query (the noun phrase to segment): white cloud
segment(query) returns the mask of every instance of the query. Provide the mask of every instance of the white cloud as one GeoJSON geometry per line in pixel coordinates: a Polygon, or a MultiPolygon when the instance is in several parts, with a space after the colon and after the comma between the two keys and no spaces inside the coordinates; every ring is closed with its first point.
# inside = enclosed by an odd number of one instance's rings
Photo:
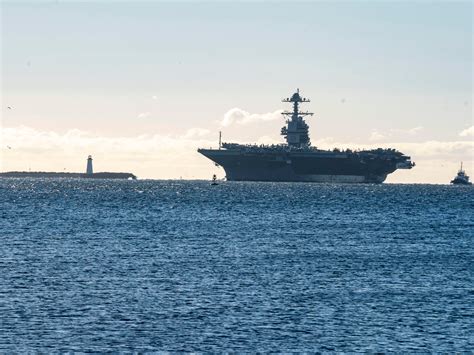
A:
{"type": "Polygon", "coordinates": [[[223,119],[220,123],[221,126],[226,127],[231,125],[236,124],[244,125],[260,121],[271,121],[281,119],[281,113],[284,110],[278,110],[273,112],[261,114],[252,114],[239,108],[232,108],[225,114],[223,119]]]}
{"type": "Polygon", "coordinates": [[[152,98],[153,100],[157,100],[159,98],[155,95],[153,95],[152,98]]]}
{"type": "Polygon", "coordinates": [[[459,133],[459,136],[464,137],[473,137],[474,135],[474,126],[470,126],[472,127],[467,128],[459,133]]]}
{"type": "Polygon", "coordinates": [[[413,157],[422,158],[428,158],[432,160],[457,159],[456,157],[464,157],[468,160],[474,156],[474,141],[435,141],[413,142],[405,142],[401,141],[397,142],[390,142],[366,144],[354,142],[336,142],[331,139],[321,139],[316,141],[314,145],[320,148],[325,149],[339,148],[344,149],[365,149],[388,148],[393,148],[413,157]]]}
{"type": "Polygon", "coordinates": [[[377,131],[373,130],[369,138],[370,141],[378,141],[386,138],[386,136],[382,134],[377,131]]]}
{"type": "Polygon", "coordinates": [[[381,132],[377,130],[373,130],[369,138],[370,141],[378,141],[391,138],[391,140],[395,139],[399,139],[408,136],[415,136],[424,129],[422,126],[419,126],[408,129],[403,129],[393,128],[385,132],[381,132]]]}
{"type": "Polygon", "coordinates": [[[412,143],[406,143],[402,142],[398,143],[393,143],[392,146],[405,153],[422,158],[439,159],[437,160],[450,159],[455,159],[456,156],[463,156],[467,158],[471,157],[472,160],[474,149],[474,142],[470,141],[424,141],[426,142],[412,143]]]}
{"type": "Polygon", "coordinates": [[[424,128],[421,126],[417,126],[419,127],[415,127],[407,130],[407,133],[411,135],[415,135],[419,133],[418,132],[422,131],[424,128]]]}
{"type": "Polygon", "coordinates": [[[181,151],[189,149],[196,149],[200,146],[208,146],[212,145],[217,146],[217,138],[213,137],[205,138],[212,132],[204,128],[192,128],[188,130],[183,134],[178,136],[154,134],[144,134],[136,136],[100,136],[89,132],[76,129],[71,129],[65,132],[44,131],[25,126],[18,126],[16,127],[0,128],[0,136],[3,146],[10,146],[17,151],[27,151],[41,155],[50,153],[59,154],[63,152],[82,151],[92,152],[96,151],[105,152],[116,154],[135,155],[152,155],[160,152],[164,150],[174,150],[181,151]]]}
{"type": "Polygon", "coordinates": [[[137,118],[141,119],[142,118],[146,118],[150,116],[152,114],[149,112],[141,112],[143,113],[139,113],[137,116],[137,118]]]}
{"type": "Polygon", "coordinates": [[[65,132],[43,131],[23,126],[17,127],[1,128],[0,133],[2,144],[2,156],[0,169],[4,171],[18,170],[47,171],[71,171],[80,172],[85,169],[85,160],[88,154],[94,155],[95,171],[126,171],[134,173],[140,177],[176,178],[181,176],[185,178],[208,178],[213,164],[197,152],[197,147],[217,147],[217,139],[204,139],[204,131],[196,130],[187,135],[179,136],[152,134],[145,134],[137,136],[125,136],[109,137],[96,135],[88,132],[72,129],[65,132]],[[4,147],[11,146],[11,150],[4,147]]]}
{"type": "Polygon", "coordinates": [[[202,137],[207,135],[211,133],[212,132],[208,129],[200,128],[190,128],[192,129],[188,129],[184,135],[183,134],[182,138],[187,139],[198,137],[202,137]]]}

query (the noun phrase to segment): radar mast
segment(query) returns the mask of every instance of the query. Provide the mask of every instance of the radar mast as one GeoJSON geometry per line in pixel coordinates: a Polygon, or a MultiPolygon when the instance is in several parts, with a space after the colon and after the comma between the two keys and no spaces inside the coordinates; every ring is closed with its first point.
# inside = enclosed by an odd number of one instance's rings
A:
{"type": "Polygon", "coordinates": [[[299,104],[310,102],[309,99],[301,97],[299,93],[299,89],[289,98],[283,99],[282,102],[286,102],[293,103],[293,111],[286,111],[282,112],[282,116],[288,117],[286,121],[287,125],[281,128],[281,133],[285,138],[289,146],[304,148],[309,147],[311,144],[309,136],[309,128],[304,119],[305,116],[312,116],[314,113],[299,111],[299,104]]]}

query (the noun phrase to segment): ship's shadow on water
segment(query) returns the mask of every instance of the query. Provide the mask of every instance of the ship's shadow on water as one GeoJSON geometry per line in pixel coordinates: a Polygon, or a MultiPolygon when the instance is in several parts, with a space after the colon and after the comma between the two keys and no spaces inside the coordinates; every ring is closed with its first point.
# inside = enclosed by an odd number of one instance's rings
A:
{"type": "Polygon", "coordinates": [[[460,352],[473,350],[473,291],[474,189],[431,185],[342,185],[299,183],[262,183],[224,182],[212,187],[208,181],[112,181],[61,179],[0,179],[0,227],[2,247],[0,251],[0,348],[1,352],[104,351],[271,351],[408,352],[460,352]]]}

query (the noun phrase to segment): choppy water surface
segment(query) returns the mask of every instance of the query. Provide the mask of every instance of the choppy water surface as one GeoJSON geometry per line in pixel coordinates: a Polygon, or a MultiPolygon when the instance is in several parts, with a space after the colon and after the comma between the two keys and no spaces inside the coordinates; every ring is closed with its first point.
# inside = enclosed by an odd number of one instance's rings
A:
{"type": "Polygon", "coordinates": [[[474,349],[473,328],[474,188],[419,185],[341,185],[242,183],[225,183],[212,187],[208,182],[0,179],[0,351],[97,351],[115,350],[224,351],[465,351],[474,349]]]}

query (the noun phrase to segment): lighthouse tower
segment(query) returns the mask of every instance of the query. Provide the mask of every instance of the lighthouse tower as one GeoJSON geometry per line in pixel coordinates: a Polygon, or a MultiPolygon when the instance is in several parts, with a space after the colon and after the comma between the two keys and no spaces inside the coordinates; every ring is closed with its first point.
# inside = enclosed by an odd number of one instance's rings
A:
{"type": "Polygon", "coordinates": [[[93,156],[89,155],[87,161],[87,166],[86,173],[87,175],[91,175],[93,174],[92,157],[93,156]]]}

